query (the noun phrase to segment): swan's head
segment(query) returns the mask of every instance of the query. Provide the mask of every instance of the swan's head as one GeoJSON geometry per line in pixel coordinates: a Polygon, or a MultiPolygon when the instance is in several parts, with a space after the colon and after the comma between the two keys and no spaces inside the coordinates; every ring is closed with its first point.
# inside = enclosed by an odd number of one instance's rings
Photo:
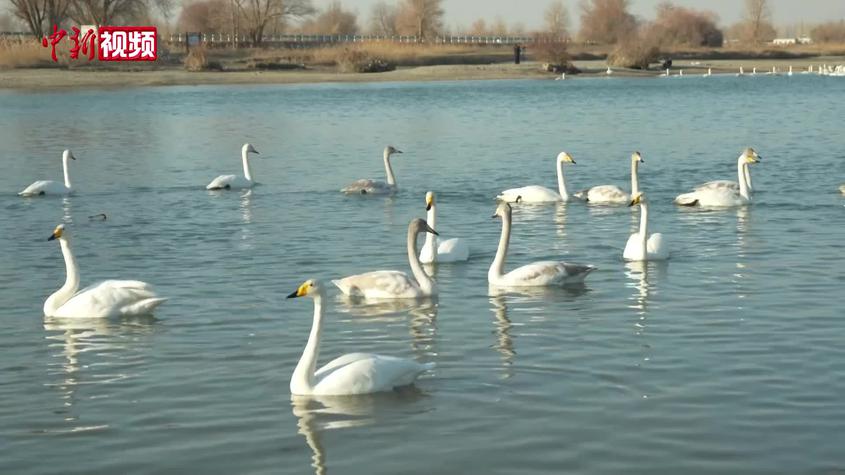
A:
{"type": "Polygon", "coordinates": [[[259,152],[254,148],[252,144],[248,143],[245,143],[242,148],[242,154],[246,155],[246,154],[250,153],[259,154],[259,152]]]}
{"type": "Polygon", "coordinates": [[[384,150],[384,157],[388,157],[394,154],[401,154],[404,153],[400,150],[396,148],[391,145],[388,145],[384,150]]]}
{"type": "Polygon", "coordinates": [[[420,218],[418,218],[411,221],[409,225],[409,232],[416,234],[418,233],[427,232],[435,235],[439,235],[434,229],[430,227],[426,221],[420,218]]]}
{"type": "Polygon", "coordinates": [[[576,164],[575,160],[566,152],[562,152],[558,155],[557,159],[559,162],[566,163],[576,164]]]}
{"type": "Polygon", "coordinates": [[[76,158],[71,151],[72,150],[67,149],[63,151],[63,160],[65,160],[65,161],[69,159],[76,160],[76,158]]]}
{"type": "Polygon", "coordinates": [[[510,204],[506,202],[501,202],[497,207],[496,211],[492,216],[493,219],[498,218],[504,218],[510,216],[512,212],[512,209],[510,204]]]}
{"type": "Polygon", "coordinates": [[[305,297],[313,297],[320,294],[322,290],[322,284],[318,281],[314,279],[309,279],[299,286],[297,290],[287,296],[288,299],[292,298],[305,297]]]}
{"type": "Polygon", "coordinates": [[[635,151],[631,156],[632,163],[633,162],[635,162],[644,163],[644,159],[643,159],[641,154],[639,151],[635,151]]]}
{"type": "Polygon", "coordinates": [[[761,160],[761,158],[756,151],[752,148],[748,146],[743,152],[741,159],[745,161],[745,163],[752,164],[759,163],[761,160]]]}
{"type": "Polygon", "coordinates": [[[434,205],[435,201],[435,197],[434,192],[430,191],[426,193],[426,211],[430,210],[434,205]]]}
{"type": "Polygon", "coordinates": [[[633,206],[646,202],[646,200],[645,196],[643,192],[638,192],[632,196],[632,198],[628,206],[630,207],[633,206]]]}
{"type": "Polygon", "coordinates": [[[58,239],[67,238],[68,234],[63,224],[59,224],[54,230],[50,236],[47,240],[50,241],[58,239]]]}

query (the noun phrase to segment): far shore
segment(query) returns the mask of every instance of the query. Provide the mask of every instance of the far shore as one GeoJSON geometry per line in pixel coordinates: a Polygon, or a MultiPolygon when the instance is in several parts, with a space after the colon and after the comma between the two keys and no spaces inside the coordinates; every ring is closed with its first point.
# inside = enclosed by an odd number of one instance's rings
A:
{"type": "MultiPolygon", "coordinates": [[[[460,64],[401,67],[393,71],[378,73],[341,73],[331,68],[283,70],[219,71],[188,72],[179,67],[165,67],[154,70],[122,71],[76,68],[71,69],[47,68],[0,69],[0,89],[42,91],[81,88],[109,88],[202,85],[220,85],[338,83],[482,80],[526,79],[550,80],[560,75],[541,71],[538,62],[525,62],[520,65],[501,63],[464,65],[460,64]]],[[[785,73],[791,65],[796,72],[806,71],[809,66],[845,64],[845,56],[822,56],[818,57],[781,59],[675,60],[670,74],[677,75],[683,70],[684,74],[701,75],[711,68],[713,74],[737,73],[742,66],[748,75],[756,67],[759,73],[770,72],[774,66],[779,73],[785,73]]],[[[590,77],[607,77],[604,60],[574,61],[575,66],[583,71],[579,75],[567,75],[567,79],[590,77]]],[[[665,72],[658,70],[638,70],[613,68],[612,77],[657,77],[665,72]]]]}

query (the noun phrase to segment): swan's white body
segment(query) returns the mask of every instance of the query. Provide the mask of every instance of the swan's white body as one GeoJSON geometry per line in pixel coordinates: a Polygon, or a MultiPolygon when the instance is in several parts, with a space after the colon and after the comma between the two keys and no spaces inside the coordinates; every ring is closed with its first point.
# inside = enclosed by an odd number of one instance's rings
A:
{"type": "Polygon", "coordinates": [[[72,193],[72,185],[69,177],[68,160],[75,158],[70,150],[64,150],[62,158],[64,181],[63,183],[50,180],[40,180],[33,183],[17,194],[17,195],[28,197],[46,195],[66,195],[72,193]]]}
{"type": "MultiPolygon", "coordinates": [[[[420,252],[420,261],[425,264],[438,262],[443,263],[465,261],[469,259],[469,245],[465,239],[458,238],[454,238],[441,241],[438,236],[427,232],[424,243],[420,252]]],[[[433,192],[428,192],[426,196],[427,210],[426,223],[436,230],[436,200],[433,192]]]]}
{"type": "Polygon", "coordinates": [[[421,232],[435,232],[422,219],[414,219],[409,226],[407,237],[407,253],[413,277],[409,276],[404,272],[388,270],[375,271],[346,277],[332,282],[347,296],[371,300],[392,299],[413,299],[433,296],[438,292],[435,283],[424,271],[416,250],[417,235],[421,232]]]}
{"type": "Polygon", "coordinates": [[[760,158],[754,150],[749,148],[738,158],[737,163],[738,182],[733,182],[721,180],[709,182],[695,188],[692,192],[679,195],[675,199],[676,204],[684,206],[719,207],[727,207],[742,206],[751,202],[750,173],[747,169],[750,164],[759,162],[760,158]]]}
{"type": "Polygon", "coordinates": [[[844,184],[839,187],[839,191],[843,194],[845,194],[845,184],[844,184]]]}
{"type": "Polygon", "coordinates": [[[542,203],[568,201],[570,197],[567,188],[563,168],[564,162],[575,164],[575,161],[565,152],[561,152],[556,159],[558,186],[558,192],[545,187],[535,185],[505,190],[498,195],[496,199],[509,203],[519,202],[526,203],[542,203]]]}
{"type": "Polygon", "coordinates": [[[661,233],[648,234],[648,207],[644,194],[638,193],[633,196],[630,206],[640,204],[640,213],[641,211],[639,232],[632,234],[629,238],[623,253],[623,259],[627,261],[642,261],[665,260],[669,258],[669,249],[668,244],[661,233]]]}
{"type": "Polygon", "coordinates": [[[587,275],[596,269],[595,267],[556,261],[541,261],[523,266],[504,274],[504,270],[511,232],[512,216],[512,211],[509,204],[501,202],[494,216],[502,218],[502,231],[496,255],[488,271],[488,283],[493,286],[504,287],[560,286],[571,284],[579,284],[583,282],[587,275]]]}
{"type": "Polygon", "coordinates": [[[639,152],[634,152],[631,157],[631,195],[619,187],[614,185],[603,185],[597,186],[575,193],[575,196],[581,199],[585,199],[592,204],[628,204],[631,200],[633,195],[639,193],[638,168],[638,164],[644,161],[639,152]]]}
{"type": "Polygon", "coordinates": [[[396,149],[392,146],[389,146],[384,149],[383,158],[387,182],[369,179],[361,179],[354,182],[339,191],[348,194],[371,194],[380,195],[393,194],[398,190],[395,177],[390,160],[391,155],[398,153],[403,154],[401,150],[396,149]]]}
{"type": "Polygon", "coordinates": [[[150,315],[154,309],[167,300],[156,295],[150,285],[144,282],[128,280],[107,280],[78,291],[80,279],[77,265],[69,244],[69,237],[61,224],[54,232],[49,240],[58,239],[60,244],[66,267],[67,276],[65,284],[45,301],[43,309],[45,316],[65,318],[104,318],[122,316],[150,315]]]}
{"type": "Polygon", "coordinates": [[[421,364],[413,360],[375,354],[357,353],[347,354],[337,358],[315,371],[322,329],[323,312],[322,303],[325,296],[322,285],[314,281],[308,281],[287,298],[308,296],[314,299],[314,314],[312,327],[307,344],[291,378],[290,387],[292,395],[313,395],[336,396],[367,394],[392,390],[396,388],[413,384],[420,374],[435,367],[434,363],[421,364]]]}
{"type": "Polygon", "coordinates": [[[221,175],[217,177],[208,184],[206,190],[235,190],[248,189],[253,187],[255,183],[252,177],[248,156],[249,152],[257,154],[259,153],[251,144],[247,143],[242,146],[242,154],[243,176],[233,175],[221,175]]]}

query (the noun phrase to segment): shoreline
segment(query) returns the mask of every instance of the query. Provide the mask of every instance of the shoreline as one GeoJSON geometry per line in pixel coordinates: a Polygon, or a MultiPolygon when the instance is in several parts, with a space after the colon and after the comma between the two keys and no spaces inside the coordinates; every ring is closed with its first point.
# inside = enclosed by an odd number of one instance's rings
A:
{"type": "MultiPolygon", "coordinates": [[[[48,68],[0,69],[0,91],[62,91],[70,89],[107,89],[143,87],[218,85],[287,84],[404,82],[419,81],[510,80],[522,79],[551,80],[559,75],[540,71],[538,62],[525,62],[519,65],[500,63],[477,65],[435,65],[398,68],[394,71],[379,73],[341,73],[329,68],[286,70],[223,71],[189,72],[179,67],[164,68],[155,70],[121,71],[82,68],[74,69],[48,68]]],[[[777,67],[779,73],[785,73],[791,65],[797,73],[812,65],[845,63],[845,56],[820,56],[816,57],[781,59],[679,60],[674,62],[671,74],[676,75],[682,70],[690,75],[701,75],[711,68],[714,74],[736,73],[741,65],[749,74],[755,66],[760,74],[777,67]]],[[[604,60],[573,61],[573,64],[584,72],[567,76],[572,78],[607,77],[604,60]]],[[[613,69],[613,77],[646,78],[662,76],[662,70],[613,69]]]]}

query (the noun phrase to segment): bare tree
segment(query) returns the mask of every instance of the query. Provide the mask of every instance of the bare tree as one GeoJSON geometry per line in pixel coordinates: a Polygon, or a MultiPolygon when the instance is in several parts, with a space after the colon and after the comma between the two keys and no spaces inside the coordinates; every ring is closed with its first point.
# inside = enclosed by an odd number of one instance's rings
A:
{"type": "Polygon", "coordinates": [[[443,21],[444,11],[442,7],[442,0],[404,0],[399,9],[399,13],[397,19],[397,26],[400,34],[413,35],[423,39],[436,35],[443,29],[443,21]]]}
{"type": "Polygon", "coordinates": [[[230,26],[231,19],[229,15],[227,0],[199,0],[186,5],[182,9],[178,18],[177,24],[180,31],[193,32],[222,32],[227,30],[230,26]]]}
{"type": "Polygon", "coordinates": [[[479,18],[471,25],[468,34],[475,36],[483,36],[487,35],[488,31],[489,31],[486,22],[483,18],[479,18]]]}
{"type": "Polygon", "coordinates": [[[745,15],[744,19],[748,29],[748,40],[754,43],[759,43],[769,39],[773,33],[774,29],[771,23],[771,9],[768,0],[745,0],[745,15]]]}
{"type": "Polygon", "coordinates": [[[265,30],[271,25],[279,25],[289,18],[302,18],[315,12],[310,0],[245,0],[240,5],[245,22],[245,29],[250,38],[255,45],[261,44],[265,30]]]}
{"type": "Polygon", "coordinates": [[[70,5],[68,11],[69,16],[74,21],[80,24],[112,25],[118,22],[118,20],[124,20],[141,17],[147,14],[148,10],[148,4],[143,0],[70,0],[70,5]]]}
{"type": "Polygon", "coordinates": [[[564,38],[568,36],[569,14],[567,9],[562,0],[555,0],[548,6],[544,13],[545,29],[547,34],[557,38],[564,38]]]}
{"type": "Polygon", "coordinates": [[[494,35],[507,35],[509,30],[506,23],[502,17],[497,16],[494,20],[490,27],[490,33],[494,35]]]}
{"type": "Polygon", "coordinates": [[[631,36],[637,29],[637,19],[629,12],[630,0],[582,0],[581,7],[581,29],[580,34],[583,40],[604,44],[615,44],[622,40],[631,36]]]}
{"type": "Polygon", "coordinates": [[[304,33],[313,34],[352,35],[358,33],[357,17],[356,13],[349,11],[343,9],[339,1],[335,0],[314,18],[304,23],[301,28],[304,33]]]}
{"type": "Polygon", "coordinates": [[[374,34],[388,36],[393,36],[397,34],[396,24],[398,11],[397,7],[382,1],[373,5],[370,18],[370,32],[374,34]]]}
{"type": "Polygon", "coordinates": [[[648,28],[649,36],[655,40],[660,46],[705,46],[720,47],[723,43],[723,32],[717,27],[718,17],[715,13],[677,6],[669,2],[664,2],[657,7],[657,15],[655,20],[648,28]]]}
{"type": "Polygon", "coordinates": [[[45,35],[46,32],[52,32],[53,25],[61,26],[66,21],[70,4],[70,0],[10,0],[14,16],[24,22],[34,36],[39,38],[45,35]]]}

